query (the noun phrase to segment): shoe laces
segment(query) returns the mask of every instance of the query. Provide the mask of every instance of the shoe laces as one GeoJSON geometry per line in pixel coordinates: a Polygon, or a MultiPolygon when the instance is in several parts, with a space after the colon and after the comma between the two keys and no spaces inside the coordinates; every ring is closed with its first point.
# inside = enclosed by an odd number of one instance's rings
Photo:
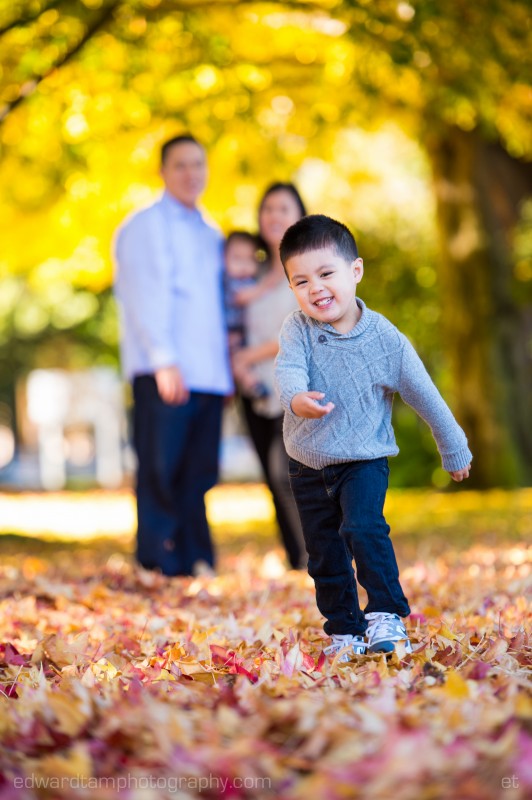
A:
{"type": "MultiPolygon", "coordinates": [[[[363,645],[365,650],[365,644],[364,637],[359,635],[353,635],[347,634],[343,635],[339,634],[332,634],[332,643],[328,647],[324,648],[324,653],[327,655],[333,655],[347,648],[353,648],[353,645],[363,645]]],[[[347,651],[341,660],[349,660],[349,654],[347,651]]]]}
{"type": "Polygon", "coordinates": [[[372,612],[365,615],[369,622],[367,632],[368,639],[397,639],[398,627],[406,635],[406,629],[398,616],[387,612],[372,612]]]}

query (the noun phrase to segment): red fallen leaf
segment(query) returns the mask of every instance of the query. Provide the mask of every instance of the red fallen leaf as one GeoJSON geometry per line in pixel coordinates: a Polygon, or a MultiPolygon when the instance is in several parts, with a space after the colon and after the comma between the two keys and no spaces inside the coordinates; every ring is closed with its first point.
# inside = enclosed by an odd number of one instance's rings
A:
{"type": "Polygon", "coordinates": [[[153,681],[159,678],[163,668],[161,664],[156,663],[145,669],[143,674],[144,680],[148,682],[153,681]]]}
{"type": "Polygon", "coordinates": [[[219,694],[215,704],[217,706],[226,706],[238,709],[239,707],[239,700],[235,693],[234,686],[236,678],[229,678],[228,682],[223,680],[220,684],[219,694]]]}
{"type": "Polygon", "coordinates": [[[280,645],[282,655],[285,657],[290,650],[292,646],[288,638],[287,639],[286,637],[281,640],[280,645]]]}
{"type": "Polygon", "coordinates": [[[15,748],[18,752],[30,757],[34,757],[44,753],[53,752],[57,746],[48,725],[45,724],[43,720],[34,718],[31,723],[23,732],[19,730],[12,739],[5,742],[8,747],[15,748]]]}
{"type": "Polygon", "coordinates": [[[224,800],[233,800],[233,798],[244,798],[248,796],[247,792],[246,792],[242,786],[233,784],[230,779],[226,779],[226,783],[222,784],[222,787],[218,796],[224,800]]]}
{"type": "Polygon", "coordinates": [[[520,731],[517,744],[517,753],[512,765],[516,775],[519,776],[520,782],[525,789],[532,787],[532,737],[527,731],[520,731]]]}
{"type": "Polygon", "coordinates": [[[500,637],[494,640],[489,640],[489,645],[482,658],[486,661],[497,661],[508,651],[508,642],[500,637]]]}
{"type": "Polygon", "coordinates": [[[437,653],[434,657],[434,661],[438,661],[440,663],[444,666],[449,667],[455,667],[462,659],[462,655],[459,649],[455,649],[449,645],[443,650],[437,653]]]}
{"type": "Polygon", "coordinates": [[[491,665],[486,663],[482,661],[473,662],[465,668],[464,667],[463,673],[464,677],[479,681],[485,679],[491,669],[491,665]]]}
{"type": "Polygon", "coordinates": [[[258,679],[258,676],[254,675],[247,670],[241,665],[237,664],[235,669],[235,673],[246,676],[252,683],[257,683],[258,679]]]}
{"type": "Polygon", "coordinates": [[[209,645],[213,662],[214,663],[220,665],[225,665],[229,663],[234,659],[236,655],[234,651],[229,651],[225,648],[218,645],[213,644],[209,645]]]}
{"type": "Polygon", "coordinates": [[[0,663],[3,663],[7,665],[23,666],[27,665],[30,657],[22,655],[9,641],[5,643],[0,644],[0,663]]]}
{"type": "Polygon", "coordinates": [[[314,671],[315,667],[315,663],[313,658],[308,653],[302,652],[303,660],[303,665],[304,669],[310,671],[314,671]]]}
{"type": "Polygon", "coordinates": [[[288,632],[289,647],[290,646],[291,647],[297,642],[299,637],[297,629],[291,628],[290,628],[288,632]]]}
{"type": "Polygon", "coordinates": [[[511,639],[509,645],[509,649],[515,651],[520,651],[524,647],[526,647],[528,642],[528,638],[524,630],[521,630],[511,639]]]}
{"type": "Polygon", "coordinates": [[[520,665],[532,667],[532,655],[528,654],[524,652],[520,652],[516,657],[516,659],[520,665]]]}
{"type": "MultiPolygon", "coordinates": [[[[134,701],[139,701],[142,699],[144,691],[144,685],[140,677],[135,676],[122,685],[122,689],[124,693],[127,693],[128,701],[130,703],[134,701]]],[[[135,672],[139,672],[138,670],[135,672]]]]}
{"type": "Polygon", "coordinates": [[[122,635],[117,638],[114,646],[115,652],[122,653],[126,652],[133,656],[139,656],[141,652],[141,647],[139,641],[131,638],[126,635],[122,635]]]}
{"type": "Polygon", "coordinates": [[[411,623],[415,624],[419,623],[419,624],[423,625],[427,623],[427,617],[422,613],[412,613],[414,614],[410,614],[409,618],[408,618],[411,623]]]}
{"type": "Polygon", "coordinates": [[[133,664],[130,663],[125,665],[123,669],[123,676],[126,678],[130,678],[133,680],[137,680],[141,682],[144,676],[144,672],[133,664]]]}
{"type": "Polygon", "coordinates": [[[376,670],[372,670],[367,677],[367,686],[370,688],[376,688],[380,686],[382,682],[381,676],[379,674],[376,670]]]}
{"type": "Polygon", "coordinates": [[[254,675],[243,666],[241,659],[239,659],[234,651],[230,650],[230,651],[218,645],[209,645],[213,663],[230,668],[228,673],[245,675],[248,679],[254,683],[258,682],[258,676],[254,675]]]}
{"type": "Polygon", "coordinates": [[[319,656],[315,667],[315,671],[320,672],[321,672],[326,661],[326,656],[324,652],[325,651],[322,651],[319,656]]]}

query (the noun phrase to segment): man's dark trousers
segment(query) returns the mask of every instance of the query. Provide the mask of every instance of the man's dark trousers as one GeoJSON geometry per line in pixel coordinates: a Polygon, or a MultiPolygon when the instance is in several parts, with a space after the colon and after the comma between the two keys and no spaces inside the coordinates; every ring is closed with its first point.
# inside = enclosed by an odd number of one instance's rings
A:
{"type": "Polygon", "coordinates": [[[192,575],[195,562],[202,561],[214,567],[214,553],[205,509],[204,494],[217,483],[223,396],[214,394],[191,392],[189,401],[183,405],[177,406],[164,403],[160,397],[153,374],[135,377],[133,384],[134,406],[134,443],[138,459],[137,480],[137,559],[146,569],[160,569],[165,575],[192,575]]]}

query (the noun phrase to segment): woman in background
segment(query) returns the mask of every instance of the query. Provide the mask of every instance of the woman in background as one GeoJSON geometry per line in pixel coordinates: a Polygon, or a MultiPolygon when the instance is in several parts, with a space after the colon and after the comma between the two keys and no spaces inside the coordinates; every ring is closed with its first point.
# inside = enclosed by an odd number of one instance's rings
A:
{"type": "Polygon", "coordinates": [[[251,369],[262,390],[255,396],[242,396],[243,409],[250,435],[262,466],[267,484],[272,494],[279,528],[290,566],[295,569],[306,568],[307,556],[299,517],[288,480],[288,460],[282,438],[283,411],[274,387],[274,360],[278,350],[278,336],[285,317],[298,306],[288,284],[279,254],[279,246],[286,229],[306,214],[305,206],[295,186],[290,183],[275,183],[266,190],[259,207],[259,231],[267,253],[264,275],[256,286],[242,292],[241,302],[245,305],[245,328],[246,346],[233,355],[233,368],[237,384],[244,385],[251,369]]]}

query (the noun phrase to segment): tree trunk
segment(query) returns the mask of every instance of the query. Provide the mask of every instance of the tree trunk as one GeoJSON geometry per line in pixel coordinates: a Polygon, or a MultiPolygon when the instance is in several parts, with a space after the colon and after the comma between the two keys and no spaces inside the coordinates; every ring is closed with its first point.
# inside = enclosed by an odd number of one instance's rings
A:
{"type": "Polygon", "coordinates": [[[453,408],[468,437],[474,456],[471,483],[478,487],[509,486],[528,483],[532,478],[532,429],[530,407],[532,392],[532,361],[531,357],[532,307],[519,298],[519,285],[513,276],[512,243],[522,201],[532,193],[532,165],[513,160],[500,145],[486,142],[477,134],[449,128],[440,136],[433,137],[428,148],[434,174],[442,257],[440,273],[444,342],[453,381],[453,408]]]}

